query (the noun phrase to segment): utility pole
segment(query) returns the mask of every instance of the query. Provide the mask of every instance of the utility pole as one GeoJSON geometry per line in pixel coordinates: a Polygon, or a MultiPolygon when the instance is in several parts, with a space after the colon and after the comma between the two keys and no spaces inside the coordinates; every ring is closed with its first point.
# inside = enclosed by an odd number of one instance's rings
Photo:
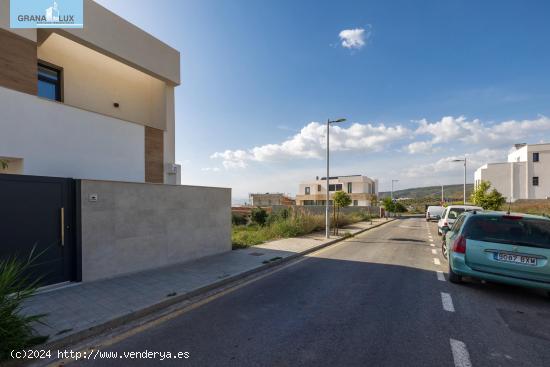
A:
{"type": "Polygon", "coordinates": [[[330,190],[330,173],[329,166],[330,157],[329,140],[330,124],[344,122],[347,120],[343,118],[332,121],[329,119],[327,120],[326,137],[326,194],[325,217],[325,227],[326,225],[325,237],[328,238],[330,237],[330,221],[329,212],[330,190]]]}

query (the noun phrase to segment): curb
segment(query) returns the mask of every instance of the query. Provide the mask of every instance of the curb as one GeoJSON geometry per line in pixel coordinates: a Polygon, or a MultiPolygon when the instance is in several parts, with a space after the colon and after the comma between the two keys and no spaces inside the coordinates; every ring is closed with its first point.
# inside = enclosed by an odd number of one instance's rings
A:
{"type": "Polygon", "coordinates": [[[127,323],[141,318],[207,292],[245,278],[259,272],[275,267],[334,244],[356,236],[367,231],[381,226],[397,219],[392,218],[367,228],[365,228],[349,236],[338,238],[319,245],[298,253],[293,254],[280,260],[261,265],[255,268],[228,277],[210,284],[180,295],[175,296],[145,308],[124,315],[82,331],[77,332],[49,343],[38,346],[42,349],[56,350],[82,341],[85,339],[91,338],[111,329],[121,326],[127,323]]]}

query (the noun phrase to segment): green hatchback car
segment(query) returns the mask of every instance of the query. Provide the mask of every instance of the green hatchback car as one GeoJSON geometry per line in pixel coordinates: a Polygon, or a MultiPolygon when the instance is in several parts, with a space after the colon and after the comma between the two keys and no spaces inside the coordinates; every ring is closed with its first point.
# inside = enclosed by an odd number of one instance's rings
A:
{"type": "Polygon", "coordinates": [[[443,251],[449,261],[449,280],[454,283],[460,283],[465,276],[491,281],[521,286],[550,290],[550,219],[540,216],[512,214],[501,212],[475,212],[463,213],[444,237],[443,251]]]}

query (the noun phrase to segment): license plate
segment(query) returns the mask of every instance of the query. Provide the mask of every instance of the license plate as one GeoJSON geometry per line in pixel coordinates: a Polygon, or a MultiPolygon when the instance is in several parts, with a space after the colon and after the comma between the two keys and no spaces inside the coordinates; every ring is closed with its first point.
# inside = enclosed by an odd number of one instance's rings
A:
{"type": "Polygon", "coordinates": [[[511,254],[507,253],[500,253],[500,252],[494,254],[494,259],[501,262],[515,263],[520,264],[534,266],[538,265],[537,264],[537,258],[528,256],[511,254]]]}

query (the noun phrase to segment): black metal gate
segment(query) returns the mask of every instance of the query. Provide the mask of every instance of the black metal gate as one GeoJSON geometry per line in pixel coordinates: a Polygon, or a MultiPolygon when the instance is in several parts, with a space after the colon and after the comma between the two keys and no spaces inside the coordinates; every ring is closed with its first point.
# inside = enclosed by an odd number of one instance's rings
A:
{"type": "Polygon", "coordinates": [[[76,275],[75,248],[75,205],[76,201],[74,180],[65,178],[0,174],[0,260],[15,256],[26,261],[33,247],[38,256],[31,269],[31,276],[40,278],[40,286],[74,280],[76,275]]]}

